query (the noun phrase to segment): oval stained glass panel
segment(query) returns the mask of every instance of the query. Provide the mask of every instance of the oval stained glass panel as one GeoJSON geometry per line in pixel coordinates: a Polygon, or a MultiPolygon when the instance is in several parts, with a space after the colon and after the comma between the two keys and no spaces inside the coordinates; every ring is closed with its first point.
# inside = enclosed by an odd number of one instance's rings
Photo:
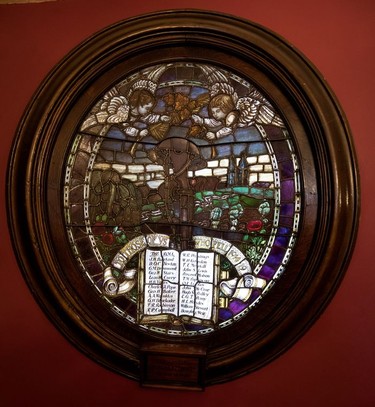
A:
{"type": "Polygon", "coordinates": [[[108,90],[95,104],[81,122],[71,147],[65,167],[64,202],[65,224],[71,247],[82,271],[98,294],[113,312],[140,329],[173,336],[207,334],[235,323],[254,308],[270,290],[285,269],[297,238],[301,206],[301,189],[298,159],[284,122],[273,104],[251,81],[213,65],[181,62],[151,66],[125,78],[108,90]]]}

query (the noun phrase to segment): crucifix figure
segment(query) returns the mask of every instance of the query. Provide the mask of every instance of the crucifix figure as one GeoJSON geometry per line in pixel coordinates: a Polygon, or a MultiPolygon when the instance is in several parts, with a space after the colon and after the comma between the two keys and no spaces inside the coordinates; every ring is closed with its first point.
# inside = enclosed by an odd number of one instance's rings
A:
{"type": "Polygon", "coordinates": [[[194,213],[194,191],[189,181],[188,172],[198,170],[206,167],[207,163],[201,156],[198,147],[190,141],[184,138],[173,137],[165,139],[158,144],[156,149],[151,152],[150,157],[154,161],[163,166],[165,175],[165,182],[164,186],[166,206],[168,210],[168,220],[171,224],[176,223],[181,223],[181,249],[185,250],[191,237],[191,225],[194,213]]]}

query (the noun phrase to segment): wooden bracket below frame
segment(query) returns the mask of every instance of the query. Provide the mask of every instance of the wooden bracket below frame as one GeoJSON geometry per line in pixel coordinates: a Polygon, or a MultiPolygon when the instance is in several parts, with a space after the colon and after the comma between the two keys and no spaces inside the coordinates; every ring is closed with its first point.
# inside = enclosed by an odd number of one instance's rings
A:
{"type": "Polygon", "coordinates": [[[140,382],[143,387],[153,387],[173,389],[194,390],[204,390],[204,378],[206,354],[206,348],[200,345],[188,344],[174,344],[166,343],[146,342],[141,348],[141,369],[140,382]]]}

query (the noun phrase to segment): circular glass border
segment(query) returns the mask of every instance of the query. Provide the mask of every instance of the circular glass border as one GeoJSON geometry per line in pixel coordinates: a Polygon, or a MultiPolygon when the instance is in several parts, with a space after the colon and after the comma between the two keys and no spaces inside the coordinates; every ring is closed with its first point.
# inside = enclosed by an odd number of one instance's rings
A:
{"type": "Polygon", "coordinates": [[[258,304],[283,273],[293,250],[300,219],[301,197],[299,167],[293,144],[284,123],[268,100],[251,84],[243,78],[212,65],[183,62],[170,63],[148,67],[123,79],[96,101],[80,126],[67,160],[64,187],[64,212],[68,237],[78,263],[94,288],[116,314],[139,327],[156,333],[179,336],[208,334],[237,322],[258,304]],[[178,246],[179,258],[182,254],[181,222],[187,224],[190,241],[184,242],[184,252],[209,259],[210,267],[204,270],[190,261],[184,263],[197,271],[193,282],[185,278],[185,284],[180,284],[177,271],[176,251],[169,251],[178,246]],[[178,147],[190,150],[192,164],[185,163],[182,175],[176,176],[181,171],[170,167],[172,157],[178,165],[183,159],[178,147]],[[171,188],[182,191],[192,209],[183,217],[181,198],[171,188]],[[149,271],[151,259],[146,263],[145,253],[158,263],[157,271],[149,271]],[[162,255],[167,256],[174,266],[164,268],[162,255]],[[178,300],[184,294],[200,306],[178,300]],[[216,108],[223,117],[216,119],[211,112],[216,108]],[[146,277],[155,274],[152,282],[146,277]],[[140,106],[140,96],[146,101],[140,106]]]}

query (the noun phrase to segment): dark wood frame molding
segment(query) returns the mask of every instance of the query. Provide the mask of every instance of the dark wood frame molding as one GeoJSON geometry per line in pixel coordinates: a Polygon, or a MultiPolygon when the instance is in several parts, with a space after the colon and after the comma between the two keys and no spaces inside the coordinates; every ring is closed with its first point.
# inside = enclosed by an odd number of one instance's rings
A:
{"type": "Polygon", "coordinates": [[[64,336],[86,355],[111,370],[147,385],[188,388],[200,388],[234,379],[264,366],[292,346],[321,314],[335,293],[348,265],[357,234],[360,195],[357,165],[351,134],[345,117],[335,97],[319,73],[303,55],[277,35],[258,25],[233,16],[194,10],[174,10],[137,17],[121,22],[101,31],[80,45],[62,60],[43,82],[27,109],[20,123],[9,161],[7,196],[9,226],[19,264],[28,285],[43,310],[64,336]],[[78,124],[96,98],[122,77],[151,64],[180,60],[191,60],[218,65],[252,79],[282,113],[296,145],[301,167],[303,198],[302,224],[299,237],[286,273],[256,309],[236,324],[209,335],[190,338],[168,338],[135,329],[107,311],[95,291],[86,289],[86,282],[79,272],[64,232],[63,211],[61,200],[64,163],[78,124]],[[177,366],[192,366],[185,358],[194,357],[199,374],[196,379],[159,382],[153,377],[148,381],[142,366],[148,365],[145,357],[155,353],[166,353],[177,366]]]}

